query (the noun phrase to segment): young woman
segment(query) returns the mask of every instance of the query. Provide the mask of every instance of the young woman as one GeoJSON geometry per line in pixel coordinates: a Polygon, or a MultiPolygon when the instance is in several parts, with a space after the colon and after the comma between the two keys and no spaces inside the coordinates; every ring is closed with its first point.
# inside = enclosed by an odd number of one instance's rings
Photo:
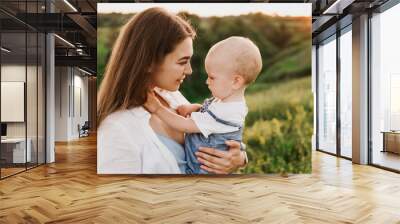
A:
{"type": "MultiPolygon", "coordinates": [[[[150,8],[134,16],[122,29],[113,49],[98,95],[98,120],[99,124],[97,142],[97,170],[99,174],[171,174],[182,173],[185,162],[183,147],[184,134],[176,131],[170,127],[155,115],[151,115],[143,106],[147,99],[147,92],[153,89],[157,92],[157,96],[161,102],[175,112],[176,106],[189,103],[178,90],[184,78],[192,73],[190,62],[193,52],[193,40],[196,33],[187,21],[160,8],[150,8]]],[[[211,173],[222,174],[230,173],[245,165],[246,157],[245,153],[240,150],[240,143],[232,141],[227,143],[230,149],[226,152],[219,151],[212,148],[201,148],[197,155],[203,169],[211,173]]]]}

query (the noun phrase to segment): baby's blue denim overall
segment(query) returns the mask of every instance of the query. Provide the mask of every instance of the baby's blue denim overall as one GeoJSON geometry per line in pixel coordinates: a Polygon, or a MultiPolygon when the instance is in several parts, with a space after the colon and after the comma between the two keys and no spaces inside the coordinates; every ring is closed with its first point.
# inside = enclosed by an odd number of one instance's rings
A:
{"type": "Polygon", "coordinates": [[[204,113],[208,113],[218,122],[227,125],[240,128],[239,130],[232,132],[227,133],[223,133],[209,134],[208,138],[204,137],[202,133],[187,133],[185,136],[185,154],[187,163],[186,170],[186,174],[208,174],[208,172],[204,170],[200,169],[200,164],[197,159],[195,153],[201,146],[214,148],[218,150],[224,151],[228,151],[228,148],[224,141],[230,140],[234,140],[240,142],[242,141],[242,137],[243,129],[242,125],[235,124],[224,120],[218,117],[208,109],[209,106],[213,100],[213,98],[209,98],[211,99],[206,99],[199,112],[204,113]]]}

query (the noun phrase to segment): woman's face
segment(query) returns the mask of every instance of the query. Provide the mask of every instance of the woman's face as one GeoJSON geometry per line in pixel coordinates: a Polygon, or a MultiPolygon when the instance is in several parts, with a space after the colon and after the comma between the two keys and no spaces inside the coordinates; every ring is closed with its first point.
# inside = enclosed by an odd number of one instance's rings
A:
{"type": "Polygon", "coordinates": [[[192,69],[190,64],[190,60],[193,54],[193,44],[192,39],[188,37],[180,43],[175,47],[174,51],[166,55],[163,61],[160,65],[156,67],[153,73],[153,85],[162,89],[170,91],[177,91],[182,83],[186,76],[192,74],[192,69]]]}

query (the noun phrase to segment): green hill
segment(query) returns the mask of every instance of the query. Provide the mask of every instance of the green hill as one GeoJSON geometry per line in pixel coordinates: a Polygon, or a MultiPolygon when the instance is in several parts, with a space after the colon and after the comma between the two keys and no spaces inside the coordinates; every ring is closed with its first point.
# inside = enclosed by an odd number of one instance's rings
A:
{"type": "Polygon", "coordinates": [[[302,42],[296,43],[291,46],[289,46],[274,57],[269,64],[266,64],[265,72],[259,76],[258,81],[259,82],[278,81],[284,79],[288,79],[298,77],[306,76],[310,74],[311,66],[311,40],[304,40],[302,42]]]}

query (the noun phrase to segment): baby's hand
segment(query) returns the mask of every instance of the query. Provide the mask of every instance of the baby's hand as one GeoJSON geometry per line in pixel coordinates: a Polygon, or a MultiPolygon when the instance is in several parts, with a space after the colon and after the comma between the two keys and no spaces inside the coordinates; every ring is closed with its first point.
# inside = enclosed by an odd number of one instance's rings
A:
{"type": "Polygon", "coordinates": [[[154,91],[149,91],[147,95],[147,100],[144,105],[145,108],[151,113],[156,113],[157,111],[162,105],[158,98],[155,95],[154,91]]]}
{"type": "Polygon", "coordinates": [[[191,114],[190,108],[190,104],[185,104],[187,105],[181,105],[177,107],[177,113],[182,116],[185,117],[186,117],[191,114]]]}
{"type": "Polygon", "coordinates": [[[195,112],[199,110],[201,106],[200,104],[184,104],[186,105],[181,105],[177,107],[177,113],[182,116],[185,117],[186,117],[192,113],[193,112],[195,112]]]}

